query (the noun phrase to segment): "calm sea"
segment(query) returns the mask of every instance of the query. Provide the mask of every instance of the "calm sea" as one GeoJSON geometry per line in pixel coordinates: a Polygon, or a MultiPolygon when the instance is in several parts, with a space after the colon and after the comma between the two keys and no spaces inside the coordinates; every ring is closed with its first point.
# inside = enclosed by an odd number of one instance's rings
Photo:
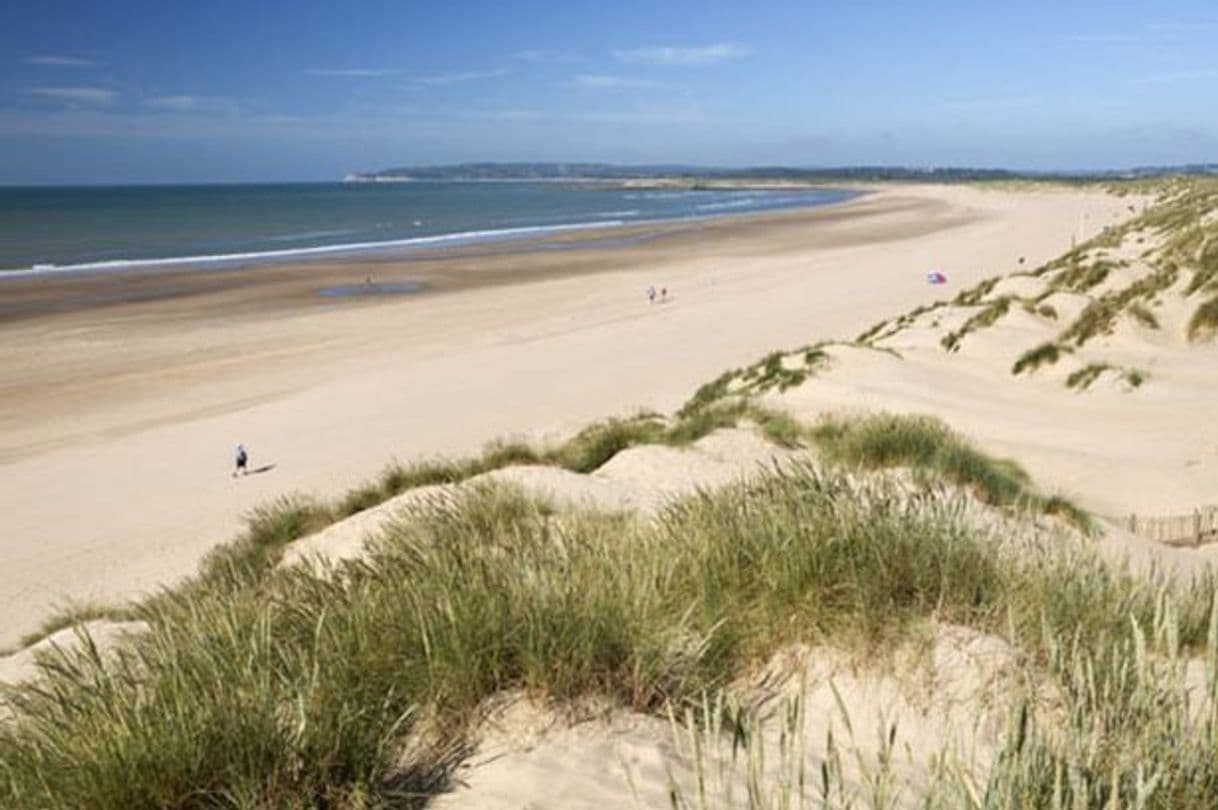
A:
{"type": "Polygon", "coordinates": [[[610,227],[645,221],[680,219],[830,204],[854,197],[854,192],[835,190],[650,190],[578,188],[550,183],[418,183],[390,184],[296,184],[52,188],[0,188],[0,272],[38,273],[71,270],[92,270],[166,264],[223,265],[372,251],[396,251],[419,246],[521,237],[579,227],[610,227]]]}

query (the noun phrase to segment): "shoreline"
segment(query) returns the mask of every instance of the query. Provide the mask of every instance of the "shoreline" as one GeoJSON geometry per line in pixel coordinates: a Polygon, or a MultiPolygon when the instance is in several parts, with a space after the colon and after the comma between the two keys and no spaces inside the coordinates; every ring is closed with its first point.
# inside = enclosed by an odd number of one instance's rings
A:
{"type": "MultiPolygon", "coordinates": [[[[735,212],[694,214],[644,219],[609,219],[447,232],[386,240],[202,255],[111,259],[67,264],[37,263],[30,266],[0,270],[0,284],[7,279],[136,271],[170,272],[178,268],[190,270],[233,270],[280,264],[294,264],[318,260],[353,261],[366,257],[408,258],[414,251],[518,241],[541,240],[566,233],[583,233],[634,227],[652,227],[672,223],[693,222],[811,210],[844,204],[867,194],[864,189],[813,185],[761,187],[727,187],[689,190],[769,191],[792,190],[818,191],[841,196],[834,200],[771,205],[735,212]]],[[[660,190],[674,187],[660,185],[639,190],[660,190]]],[[[622,189],[636,188],[625,184],[622,189]]]]}

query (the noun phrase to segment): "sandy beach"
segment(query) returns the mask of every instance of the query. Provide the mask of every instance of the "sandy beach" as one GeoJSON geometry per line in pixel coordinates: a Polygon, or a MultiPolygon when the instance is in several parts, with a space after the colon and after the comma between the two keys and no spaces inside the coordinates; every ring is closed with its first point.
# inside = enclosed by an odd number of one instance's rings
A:
{"type": "MultiPolygon", "coordinates": [[[[560,436],[593,419],[644,408],[671,411],[706,380],[773,350],[830,338],[851,338],[877,321],[952,294],[985,278],[1045,262],[1128,215],[1129,201],[1096,192],[892,185],[832,208],[713,221],[674,223],[539,242],[470,247],[409,256],[220,271],[0,280],[0,512],[5,516],[0,587],[0,644],[10,643],[65,602],[130,598],[188,575],[208,549],[236,533],[242,514],[258,503],[293,490],[333,494],[368,477],[390,460],[469,452],[504,435],[560,436]],[[326,298],[318,290],[361,283],[370,275],[378,285],[420,283],[418,294],[326,298]],[[249,447],[256,476],[230,477],[232,447],[239,441],[249,447]],[[648,305],[647,286],[668,288],[668,302],[648,305]],[[947,288],[926,284],[931,269],[947,274],[947,288]]],[[[1043,452],[1033,457],[1033,473],[1088,502],[1088,475],[1076,465],[1057,476],[1043,452]]],[[[962,429],[984,437],[986,420],[951,414],[962,429]]],[[[850,389],[834,388],[815,403],[849,404],[850,389]]],[[[1017,433],[1002,449],[1019,458],[1017,433]]]]}

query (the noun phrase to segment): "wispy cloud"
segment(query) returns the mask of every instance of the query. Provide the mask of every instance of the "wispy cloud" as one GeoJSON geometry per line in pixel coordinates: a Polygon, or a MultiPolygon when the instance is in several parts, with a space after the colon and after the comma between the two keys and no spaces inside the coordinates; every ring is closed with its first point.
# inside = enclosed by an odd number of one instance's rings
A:
{"type": "Polygon", "coordinates": [[[383,68],[314,68],[303,71],[306,75],[322,77],[355,78],[374,78],[392,75],[395,71],[383,68]]]}
{"type": "Polygon", "coordinates": [[[30,94],[67,102],[100,105],[112,104],[118,97],[118,93],[112,89],[92,87],[34,87],[25,91],[30,94]]]}
{"type": "Polygon", "coordinates": [[[581,74],[576,76],[571,80],[570,84],[575,87],[591,89],[639,89],[656,88],[662,86],[659,82],[650,79],[615,75],[593,74],[581,74]]]}
{"type": "Polygon", "coordinates": [[[495,69],[449,73],[411,77],[409,81],[417,85],[430,86],[447,86],[472,81],[482,80],[504,76],[511,72],[506,68],[499,67],[495,69]]]}
{"type": "Polygon", "coordinates": [[[1215,30],[1215,24],[1203,22],[1186,23],[1161,21],[1149,23],[1122,31],[1085,31],[1062,35],[1062,40],[1069,42],[1088,44],[1154,44],[1161,45],[1179,41],[1190,36],[1204,35],[1208,31],[1215,30]]]}
{"type": "Polygon", "coordinates": [[[1139,77],[1132,80],[1132,84],[1159,84],[1206,80],[1218,79],[1218,68],[1203,68],[1201,69],[1189,70],[1139,77]]]}
{"type": "Polygon", "coordinates": [[[237,113],[240,106],[233,100],[217,97],[182,95],[149,98],[144,103],[149,107],[159,110],[176,113],[204,113],[208,114],[223,113],[237,113]]]}
{"type": "Polygon", "coordinates": [[[717,43],[704,46],[692,47],[659,46],[613,51],[614,57],[623,62],[668,65],[705,65],[742,59],[750,54],[750,49],[737,43],[717,43]]]}
{"type": "Polygon", "coordinates": [[[349,109],[325,114],[294,115],[262,113],[243,105],[235,115],[210,115],[187,111],[172,115],[144,104],[133,107],[73,104],[46,110],[0,108],[0,135],[96,136],[183,139],[215,138],[224,139],[272,139],[276,142],[300,141],[345,142],[397,140],[422,137],[439,140],[469,133],[471,126],[482,132],[489,122],[510,123],[528,132],[530,127],[621,125],[662,127],[678,124],[710,123],[698,105],[666,102],[634,106],[624,109],[562,110],[534,109],[521,107],[473,108],[463,104],[445,108],[381,108],[373,105],[359,114],[360,126],[352,127],[353,114],[349,109]]]}
{"type": "Polygon", "coordinates": [[[93,60],[75,57],[47,55],[31,56],[25,60],[27,64],[45,66],[74,67],[94,67],[101,64],[93,60]]]}

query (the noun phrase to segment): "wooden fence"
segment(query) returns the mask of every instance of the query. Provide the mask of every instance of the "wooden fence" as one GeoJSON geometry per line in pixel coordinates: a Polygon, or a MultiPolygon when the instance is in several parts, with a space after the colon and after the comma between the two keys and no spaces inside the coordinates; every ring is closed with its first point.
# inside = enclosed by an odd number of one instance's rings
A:
{"type": "Polygon", "coordinates": [[[1218,543],[1218,506],[1201,507],[1190,514],[1167,516],[1150,516],[1130,515],[1128,522],[1130,532],[1150,540],[1174,546],[1197,546],[1207,543],[1218,543]]]}

